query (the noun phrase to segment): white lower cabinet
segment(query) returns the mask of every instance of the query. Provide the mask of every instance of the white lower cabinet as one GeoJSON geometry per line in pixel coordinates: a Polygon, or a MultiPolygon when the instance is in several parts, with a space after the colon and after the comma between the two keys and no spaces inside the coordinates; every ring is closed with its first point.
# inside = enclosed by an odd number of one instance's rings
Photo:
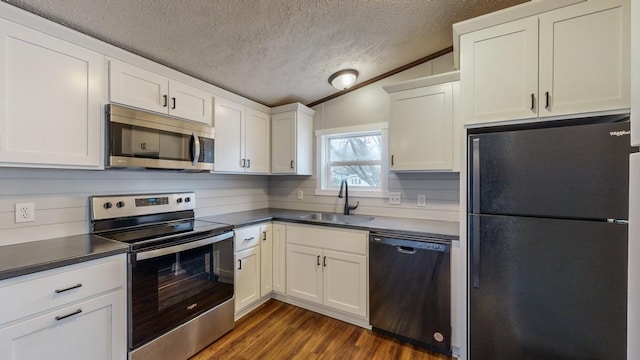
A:
{"type": "Polygon", "coordinates": [[[262,236],[260,244],[261,264],[261,272],[260,283],[261,287],[260,294],[261,298],[263,298],[270,295],[273,289],[273,241],[272,224],[261,224],[261,236],[262,236]]]}
{"type": "Polygon", "coordinates": [[[272,255],[273,253],[272,262],[272,282],[273,292],[277,294],[286,294],[286,224],[274,223],[272,227],[272,255]]]}
{"type": "Polygon", "coordinates": [[[126,330],[124,322],[114,318],[114,314],[124,314],[125,310],[121,299],[125,296],[122,289],[117,291],[32,318],[17,323],[0,329],[0,359],[91,359],[98,360],[123,359],[125,355],[123,350],[124,344],[115,348],[113,341],[122,337],[126,330]]]}
{"type": "Polygon", "coordinates": [[[234,241],[235,249],[235,311],[237,315],[250,305],[260,299],[260,273],[261,269],[260,242],[260,232],[261,228],[259,225],[240,228],[235,230],[235,237],[234,241]]]}
{"type": "Polygon", "coordinates": [[[367,318],[368,290],[368,268],[367,264],[368,233],[364,231],[339,229],[321,226],[287,225],[286,237],[287,241],[286,254],[286,292],[287,296],[322,305],[327,308],[340,311],[363,318],[367,318]]]}
{"type": "Polygon", "coordinates": [[[0,359],[91,359],[118,360],[126,358],[126,258],[124,254],[115,256],[6,280],[0,282],[0,293],[3,299],[8,300],[7,309],[0,314],[0,359]]]}
{"type": "Polygon", "coordinates": [[[260,247],[256,246],[242,251],[236,252],[235,291],[235,307],[237,313],[249,305],[260,299],[260,247]]]}

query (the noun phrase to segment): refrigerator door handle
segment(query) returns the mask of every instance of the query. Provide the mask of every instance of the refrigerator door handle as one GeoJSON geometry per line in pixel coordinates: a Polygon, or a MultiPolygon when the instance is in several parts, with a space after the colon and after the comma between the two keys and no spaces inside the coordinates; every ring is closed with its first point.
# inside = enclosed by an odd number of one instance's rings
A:
{"type": "Polygon", "coordinates": [[[607,219],[607,222],[610,223],[615,224],[628,225],[629,221],[624,219],[607,219]]]}
{"type": "Polygon", "coordinates": [[[473,287],[479,289],[480,287],[480,236],[479,232],[480,228],[479,223],[479,218],[474,221],[473,217],[470,217],[469,222],[471,223],[472,249],[472,283],[473,287]]]}
{"type": "Polygon", "coordinates": [[[472,170],[471,174],[472,178],[472,192],[471,211],[474,213],[480,213],[480,151],[479,147],[480,143],[480,138],[476,138],[472,140],[472,170]]]}

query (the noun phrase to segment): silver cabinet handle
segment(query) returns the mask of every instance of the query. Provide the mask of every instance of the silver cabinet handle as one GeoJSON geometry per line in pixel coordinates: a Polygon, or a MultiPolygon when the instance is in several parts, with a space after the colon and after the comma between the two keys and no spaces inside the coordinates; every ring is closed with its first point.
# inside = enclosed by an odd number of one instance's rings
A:
{"type": "Polygon", "coordinates": [[[250,159],[247,159],[247,168],[250,168],[251,166],[250,159]]]}
{"type": "Polygon", "coordinates": [[[242,259],[238,259],[239,265],[238,270],[241,270],[242,268],[242,259]]]}
{"type": "Polygon", "coordinates": [[[173,101],[172,109],[176,109],[176,98],[174,97],[172,97],[172,103],[173,101]]]}
{"type": "Polygon", "coordinates": [[[318,255],[317,258],[317,266],[320,266],[320,255],[318,255]]]}
{"type": "Polygon", "coordinates": [[[245,238],[244,241],[249,241],[254,240],[254,237],[249,237],[251,238],[245,238]]]}
{"type": "Polygon", "coordinates": [[[323,266],[326,267],[327,266],[326,261],[327,257],[325,255],[323,258],[323,266]]]}
{"type": "Polygon", "coordinates": [[[56,315],[55,320],[58,321],[74,316],[79,314],[83,312],[82,311],[81,309],[77,309],[77,310],[73,312],[66,315],[61,316],[57,316],[56,315]]]}
{"type": "Polygon", "coordinates": [[[163,107],[167,107],[168,105],[168,97],[167,95],[163,95],[163,107]]]}
{"type": "Polygon", "coordinates": [[[245,168],[246,166],[246,159],[241,159],[241,167],[245,168]]]}
{"type": "Polygon", "coordinates": [[[82,284],[80,283],[77,284],[67,288],[60,289],[56,289],[55,292],[57,294],[61,293],[75,289],[82,287],[82,284]]]}
{"type": "Polygon", "coordinates": [[[263,231],[263,241],[266,241],[267,239],[267,232],[265,231],[263,231]]]}
{"type": "Polygon", "coordinates": [[[293,169],[294,169],[294,160],[291,160],[290,163],[290,168],[293,169]]]}
{"type": "Polygon", "coordinates": [[[195,166],[197,165],[199,160],[201,148],[199,137],[195,132],[192,133],[193,145],[193,154],[192,165],[195,166]]]}
{"type": "Polygon", "coordinates": [[[393,167],[394,163],[394,155],[391,155],[391,164],[393,167]]]}

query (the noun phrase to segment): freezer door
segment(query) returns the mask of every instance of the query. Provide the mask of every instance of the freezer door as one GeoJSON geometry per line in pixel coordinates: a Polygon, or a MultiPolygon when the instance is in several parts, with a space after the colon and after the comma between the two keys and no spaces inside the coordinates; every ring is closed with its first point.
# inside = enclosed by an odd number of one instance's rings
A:
{"type": "Polygon", "coordinates": [[[469,149],[470,153],[469,212],[475,213],[589,219],[628,219],[628,156],[631,151],[628,122],[619,122],[550,128],[532,129],[470,135],[469,149]]]}
{"type": "Polygon", "coordinates": [[[627,226],[602,222],[479,215],[469,215],[469,235],[470,359],[609,359],[626,359],[627,226]]]}

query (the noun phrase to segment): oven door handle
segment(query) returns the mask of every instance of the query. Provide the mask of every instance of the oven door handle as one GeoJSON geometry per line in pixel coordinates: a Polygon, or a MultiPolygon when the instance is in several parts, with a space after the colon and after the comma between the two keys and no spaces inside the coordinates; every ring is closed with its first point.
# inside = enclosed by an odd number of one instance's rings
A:
{"type": "Polygon", "coordinates": [[[233,237],[233,233],[234,232],[230,231],[225,233],[193,242],[183,243],[183,244],[152,250],[139,252],[134,254],[136,261],[150,259],[158,257],[169,254],[174,254],[183,251],[193,249],[199,247],[208,245],[224,240],[228,239],[233,237]]]}

